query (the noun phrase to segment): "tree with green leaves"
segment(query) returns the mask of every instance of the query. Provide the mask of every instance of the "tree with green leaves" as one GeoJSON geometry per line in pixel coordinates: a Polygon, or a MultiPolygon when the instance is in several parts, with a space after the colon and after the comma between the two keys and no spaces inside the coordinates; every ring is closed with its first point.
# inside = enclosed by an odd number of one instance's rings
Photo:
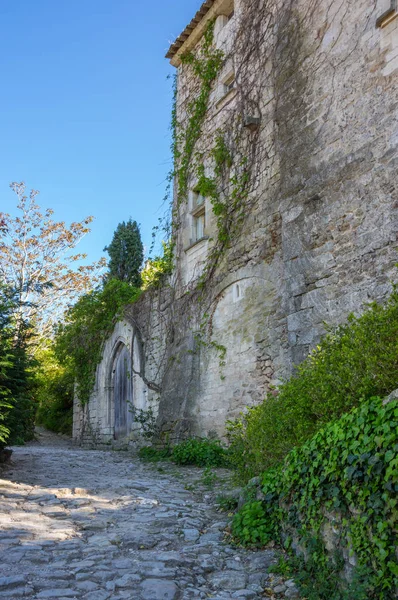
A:
{"type": "Polygon", "coordinates": [[[10,321],[11,319],[11,308],[9,299],[4,286],[0,284],[0,448],[5,444],[9,436],[10,431],[6,422],[8,413],[11,408],[10,399],[11,392],[9,386],[9,371],[11,364],[11,347],[13,334],[10,321]]]}
{"type": "Polygon", "coordinates": [[[143,261],[143,246],[138,224],[130,218],[127,223],[124,221],[118,225],[114,233],[112,241],[109,246],[104,247],[104,251],[108,252],[110,259],[108,266],[109,270],[106,280],[115,279],[128,283],[133,286],[137,287],[141,287],[141,278],[140,271],[143,261]]]}
{"type": "Polygon", "coordinates": [[[0,282],[0,449],[7,443],[21,443],[33,437],[35,404],[33,399],[31,387],[31,374],[34,361],[32,357],[28,352],[28,346],[32,335],[32,331],[27,322],[23,320],[15,318],[15,310],[18,300],[16,291],[0,282]]]}

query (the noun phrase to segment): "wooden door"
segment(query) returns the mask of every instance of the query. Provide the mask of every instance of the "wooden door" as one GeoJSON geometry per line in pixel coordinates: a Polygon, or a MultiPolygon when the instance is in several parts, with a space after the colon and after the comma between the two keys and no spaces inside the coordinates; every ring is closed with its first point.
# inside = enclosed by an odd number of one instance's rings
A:
{"type": "Polygon", "coordinates": [[[132,405],[133,407],[133,382],[131,372],[130,354],[127,348],[124,344],[122,349],[119,353],[115,360],[114,371],[114,398],[115,424],[114,435],[115,439],[123,438],[131,431],[131,427],[133,420],[132,405]]]}

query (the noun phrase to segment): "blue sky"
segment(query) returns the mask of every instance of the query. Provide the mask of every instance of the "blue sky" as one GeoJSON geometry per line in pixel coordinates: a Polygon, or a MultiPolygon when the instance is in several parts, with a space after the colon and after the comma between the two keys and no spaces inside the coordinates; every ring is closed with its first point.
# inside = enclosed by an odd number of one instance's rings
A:
{"type": "Polygon", "coordinates": [[[0,211],[15,213],[15,198],[8,186],[11,181],[25,181],[28,187],[40,190],[39,205],[55,209],[54,219],[70,222],[93,214],[95,218],[91,232],[78,247],[93,260],[100,257],[104,246],[110,242],[116,225],[131,216],[140,223],[144,244],[149,247],[152,227],[162,214],[161,204],[165,187],[165,177],[171,165],[169,127],[172,98],[171,82],[166,76],[175,72],[164,57],[169,45],[191,19],[201,4],[201,0],[153,0],[145,2],[128,0],[0,0],[0,66],[2,77],[0,100],[0,211]]]}

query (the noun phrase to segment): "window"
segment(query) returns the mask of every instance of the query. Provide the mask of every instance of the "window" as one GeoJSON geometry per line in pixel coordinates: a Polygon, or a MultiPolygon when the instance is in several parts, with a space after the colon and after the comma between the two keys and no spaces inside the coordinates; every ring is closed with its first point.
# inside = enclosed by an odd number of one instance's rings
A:
{"type": "Polygon", "coordinates": [[[192,235],[191,244],[205,237],[206,211],[205,203],[206,199],[198,190],[192,190],[192,209],[191,213],[192,217],[192,235]]]}
{"type": "Polygon", "coordinates": [[[232,73],[224,80],[223,84],[224,88],[224,95],[228,94],[231,91],[235,88],[235,75],[236,74],[232,73]]]}
{"type": "Polygon", "coordinates": [[[199,214],[194,215],[193,218],[193,242],[201,239],[204,238],[205,234],[205,213],[203,209],[203,212],[199,214]]]}
{"type": "Polygon", "coordinates": [[[205,197],[198,191],[193,191],[193,210],[194,210],[204,205],[205,201],[205,197]]]}
{"type": "Polygon", "coordinates": [[[234,90],[236,89],[236,85],[235,74],[233,70],[229,70],[224,76],[220,78],[217,91],[218,98],[218,102],[220,102],[234,90]]]}
{"type": "MultiPolygon", "coordinates": [[[[231,0],[225,0],[219,8],[220,12],[216,18],[215,24],[214,35],[217,44],[218,37],[221,33],[224,28],[234,16],[234,2],[231,0]]],[[[226,40],[222,35],[224,41],[226,40]]]]}
{"type": "Polygon", "coordinates": [[[386,26],[397,16],[398,4],[397,0],[385,0],[382,3],[384,11],[379,17],[376,21],[376,27],[383,28],[386,26]]]}

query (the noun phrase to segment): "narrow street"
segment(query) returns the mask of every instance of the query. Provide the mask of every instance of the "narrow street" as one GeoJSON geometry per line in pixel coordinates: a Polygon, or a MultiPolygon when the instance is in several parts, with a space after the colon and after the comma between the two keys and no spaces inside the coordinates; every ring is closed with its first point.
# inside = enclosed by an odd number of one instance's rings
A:
{"type": "Polygon", "coordinates": [[[268,597],[263,593],[267,585],[267,567],[275,560],[273,550],[253,552],[231,547],[223,542],[223,533],[227,520],[226,514],[215,511],[207,497],[195,495],[184,487],[190,480],[190,469],[181,470],[183,477],[179,479],[153,465],[147,465],[124,452],[84,450],[73,446],[64,438],[46,433],[41,435],[38,442],[14,449],[11,465],[3,468],[0,484],[0,598],[56,599],[75,598],[90,600],[166,600],[199,598],[228,599],[234,598],[251,599],[268,597]]]}

